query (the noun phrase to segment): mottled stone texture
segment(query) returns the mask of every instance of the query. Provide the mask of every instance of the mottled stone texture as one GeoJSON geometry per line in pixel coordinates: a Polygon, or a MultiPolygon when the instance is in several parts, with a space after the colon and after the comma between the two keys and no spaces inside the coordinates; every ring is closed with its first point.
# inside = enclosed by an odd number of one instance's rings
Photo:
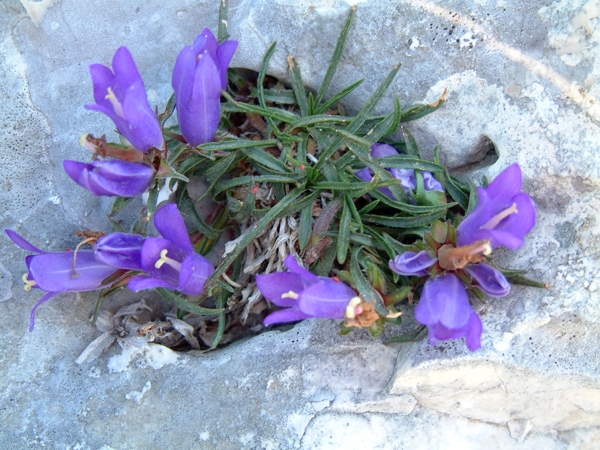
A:
{"type": "MultiPolygon", "coordinates": [[[[599,105],[600,91],[600,6],[598,1],[480,0],[470,1],[372,0],[359,2],[350,40],[331,93],[362,77],[367,81],[349,97],[348,110],[358,110],[397,61],[404,65],[379,111],[388,111],[396,94],[404,104],[433,100],[449,87],[448,103],[434,115],[410,124],[428,153],[439,143],[443,160],[463,176],[479,181],[483,175],[494,176],[515,160],[524,168],[525,187],[539,206],[539,221],[526,245],[517,252],[498,252],[500,263],[527,270],[553,286],[552,291],[518,287],[507,298],[493,299],[479,308],[485,328],[482,350],[470,355],[461,341],[431,347],[425,342],[409,346],[385,346],[360,333],[341,339],[335,323],[307,322],[284,333],[270,332],[210,355],[177,355],[156,346],[129,341],[90,364],[77,365],[74,360],[98,333],[86,324],[96,300],[95,294],[63,294],[40,309],[35,332],[27,333],[29,311],[40,294],[21,290],[24,252],[0,237],[0,324],[3,334],[0,366],[0,443],[3,448],[299,448],[529,448],[534,449],[593,448],[600,439],[599,325],[600,317],[599,209],[600,203],[599,105]]],[[[78,143],[80,133],[111,134],[112,125],[107,118],[82,108],[93,99],[87,67],[93,62],[109,63],[117,47],[128,45],[148,86],[150,103],[162,108],[170,93],[170,74],[177,52],[207,25],[216,30],[217,1],[59,1],[48,10],[39,27],[35,27],[18,0],[4,0],[0,5],[0,92],[3,104],[0,114],[0,226],[14,228],[40,247],[56,250],[76,245],[75,230],[109,228],[105,218],[111,200],[94,198],[70,181],[60,166],[63,158],[82,159],[89,157],[78,143]]],[[[348,2],[336,0],[230,0],[229,32],[241,44],[232,66],[257,69],[270,42],[278,40],[270,72],[285,77],[287,55],[295,55],[308,86],[317,88],[349,8],[348,2]]]]}

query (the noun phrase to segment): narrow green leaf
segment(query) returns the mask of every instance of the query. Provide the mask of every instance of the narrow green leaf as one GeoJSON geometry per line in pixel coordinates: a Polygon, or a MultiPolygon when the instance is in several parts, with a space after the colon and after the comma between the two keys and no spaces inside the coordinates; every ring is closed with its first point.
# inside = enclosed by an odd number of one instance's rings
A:
{"type": "Polygon", "coordinates": [[[343,124],[347,124],[351,122],[352,118],[350,117],[334,115],[326,115],[313,115],[306,117],[304,117],[293,123],[289,126],[289,130],[294,130],[292,129],[311,126],[322,127],[332,124],[340,123],[343,124]]]}
{"type": "Polygon", "coordinates": [[[410,107],[403,112],[402,118],[401,122],[406,122],[419,119],[435,111],[441,107],[445,103],[448,89],[445,89],[443,93],[437,101],[433,103],[426,105],[415,105],[410,107]]]}
{"type": "MultiPolygon", "coordinates": [[[[292,203],[288,206],[283,209],[278,213],[273,218],[285,217],[289,216],[293,214],[302,210],[312,204],[316,198],[320,195],[321,190],[316,190],[309,195],[305,197],[301,200],[292,203]]],[[[254,217],[263,217],[269,213],[270,209],[256,209],[253,214],[254,217]]],[[[302,187],[298,187],[300,188],[295,189],[302,189],[302,187]]]]}
{"type": "Polygon", "coordinates": [[[223,112],[250,112],[259,114],[272,119],[287,123],[292,123],[298,120],[299,116],[295,114],[279,108],[265,107],[252,105],[245,103],[236,102],[227,92],[222,91],[222,95],[227,99],[229,103],[222,104],[221,108],[223,112]]]}
{"type": "Polygon", "coordinates": [[[179,308],[191,313],[202,315],[209,315],[220,314],[223,310],[222,308],[216,309],[207,308],[199,306],[189,302],[185,299],[176,294],[172,291],[165,288],[156,288],[156,291],[166,300],[174,304],[179,308]]]}
{"type": "Polygon", "coordinates": [[[353,91],[364,82],[364,79],[361,79],[340,91],[328,100],[321,106],[317,108],[314,112],[315,115],[323,114],[333,106],[353,91]]]}
{"type": "Polygon", "coordinates": [[[113,206],[110,213],[108,214],[109,218],[113,217],[123,210],[124,207],[129,204],[134,197],[116,197],[113,203],[113,206]]]}
{"type": "Polygon", "coordinates": [[[263,150],[251,147],[252,148],[246,148],[241,150],[246,156],[254,161],[267,167],[278,172],[284,172],[282,173],[290,172],[290,168],[284,163],[279,160],[267,152],[263,151],[263,150]]]}
{"type": "Polygon", "coordinates": [[[222,339],[225,331],[226,325],[226,319],[225,310],[224,310],[228,296],[228,292],[221,290],[217,295],[217,300],[216,302],[217,308],[223,309],[219,314],[218,318],[218,322],[217,331],[213,340],[211,344],[211,348],[215,349],[222,339]]]}
{"type": "Polygon", "coordinates": [[[477,206],[478,202],[479,201],[477,188],[472,181],[469,181],[470,192],[468,206],[466,210],[466,214],[464,215],[467,215],[472,212],[475,207],[477,206]]]}
{"type": "Polygon", "coordinates": [[[215,185],[213,189],[213,195],[216,195],[221,192],[237,186],[264,183],[295,183],[305,175],[301,173],[293,173],[288,176],[264,175],[266,176],[242,176],[222,181],[215,185]]]}
{"type": "Polygon", "coordinates": [[[357,245],[352,252],[350,266],[350,271],[356,287],[362,297],[365,301],[374,303],[375,311],[382,316],[385,317],[389,312],[385,305],[384,301],[379,292],[374,289],[363,274],[360,266],[358,257],[362,247],[357,245]]]}
{"type": "Polygon", "coordinates": [[[418,145],[413,135],[409,129],[403,128],[402,132],[405,141],[407,153],[417,158],[421,158],[420,153],[420,149],[419,151],[418,145]]]}
{"type": "Polygon", "coordinates": [[[319,105],[325,96],[339,64],[341,60],[352,23],[356,13],[356,6],[352,6],[348,17],[338,40],[323,81],[318,91],[315,104],[319,105]]]}
{"type": "Polygon", "coordinates": [[[309,241],[312,231],[312,224],[313,204],[311,203],[310,205],[304,208],[301,212],[299,228],[299,241],[300,249],[303,250],[305,249],[309,241]]]}
{"type": "Polygon", "coordinates": [[[350,208],[345,200],[341,215],[338,233],[337,246],[337,260],[340,265],[344,264],[346,259],[349,245],[350,223],[351,219],[351,215],[350,208]]]}
{"type": "Polygon", "coordinates": [[[421,340],[427,336],[427,328],[423,325],[414,331],[410,333],[405,334],[389,339],[385,344],[398,343],[402,343],[417,342],[421,340]]]}
{"type": "MultiPolygon", "coordinates": [[[[275,88],[273,89],[268,89],[264,90],[264,97],[266,102],[279,104],[282,105],[293,105],[297,104],[296,97],[293,90],[285,89],[279,89],[275,88]]],[[[258,96],[258,89],[254,88],[250,92],[250,96],[257,98],[258,96]]]]}
{"type": "Polygon", "coordinates": [[[221,0],[219,9],[218,36],[218,41],[221,43],[227,40],[229,36],[227,29],[228,17],[228,0],[221,0]]]}
{"type": "Polygon", "coordinates": [[[366,222],[373,223],[394,228],[413,228],[427,225],[445,215],[445,211],[441,211],[434,213],[426,214],[410,217],[394,217],[373,215],[367,214],[362,216],[362,220],[366,222]]]}
{"type": "Polygon", "coordinates": [[[300,70],[296,60],[293,56],[289,56],[288,59],[289,73],[297,103],[300,108],[302,116],[306,116],[309,114],[308,105],[306,97],[306,93],[300,70]]]}
{"type": "MultiPolygon", "coordinates": [[[[385,94],[399,70],[401,65],[399,64],[391,70],[382,83],[374,93],[364,107],[347,127],[344,131],[352,135],[368,118],[374,109],[385,94]]],[[[316,170],[320,169],[323,164],[337,151],[343,139],[338,136],[337,138],[333,139],[329,146],[320,153],[318,162],[313,166],[316,170]]],[[[371,144],[366,144],[367,148],[369,148],[371,144]]],[[[359,145],[365,146],[364,143],[359,145]]]]}
{"type": "Polygon", "coordinates": [[[169,99],[166,105],[165,110],[164,112],[158,115],[159,122],[161,127],[163,127],[166,122],[172,115],[174,111],[175,107],[175,94],[172,94],[169,99]]]}
{"type": "Polygon", "coordinates": [[[468,210],[469,198],[460,188],[446,169],[444,172],[444,186],[446,190],[455,201],[459,203],[464,210],[468,210]]]}
{"type": "Polygon", "coordinates": [[[552,287],[545,283],[525,277],[521,275],[514,274],[512,275],[507,275],[506,278],[510,283],[515,284],[533,287],[550,289],[552,287]]]}
{"type": "Polygon", "coordinates": [[[383,168],[393,168],[404,169],[423,170],[433,172],[442,171],[445,169],[442,165],[413,156],[405,155],[399,155],[397,156],[390,156],[382,158],[378,158],[377,161],[383,168]]]}
{"type": "Polygon", "coordinates": [[[277,146],[278,141],[274,139],[266,140],[248,140],[246,139],[228,138],[218,142],[210,142],[201,145],[197,148],[208,151],[227,151],[250,148],[257,147],[264,148],[277,146]]]}

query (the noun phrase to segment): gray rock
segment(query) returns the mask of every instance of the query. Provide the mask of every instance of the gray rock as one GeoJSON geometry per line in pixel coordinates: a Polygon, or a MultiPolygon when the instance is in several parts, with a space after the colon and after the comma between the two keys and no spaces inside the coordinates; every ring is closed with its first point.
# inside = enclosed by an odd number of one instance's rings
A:
{"type": "MultiPolygon", "coordinates": [[[[493,177],[513,161],[523,166],[526,190],[535,198],[539,209],[538,225],[519,252],[498,252],[499,263],[522,269],[554,286],[549,290],[515,287],[509,297],[489,300],[480,310],[485,329],[483,350],[470,354],[462,342],[385,346],[361,332],[341,339],[333,322],[307,322],[284,333],[270,332],[210,355],[182,354],[129,338],[92,363],[74,364],[81,351],[99,334],[86,323],[97,299],[94,294],[64,294],[40,308],[35,332],[27,333],[29,311],[40,296],[20,289],[24,253],[4,237],[0,239],[0,321],[4,336],[0,362],[0,438],[3,448],[290,448],[453,448],[593,448],[600,438],[600,351],[600,280],[598,210],[600,205],[599,106],[599,2],[564,0],[546,6],[544,1],[486,0],[445,2],[384,0],[359,2],[350,41],[330,94],[363,77],[367,81],[349,97],[347,107],[356,112],[399,60],[404,66],[378,111],[388,111],[396,94],[404,104],[433,101],[449,87],[448,103],[435,114],[407,125],[418,135],[426,154],[439,142],[445,163],[478,182],[483,175],[493,177]],[[492,142],[498,159],[491,167],[483,167],[490,146],[477,145],[484,136],[492,142]]],[[[109,63],[116,48],[128,45],[146,82],[151,103],[162,107],[170,94],[170,72],[178,51],[207,26],[216,29],[217,2],[79,2],[63,0],[51,7],[37,28],[17,0],[0,3],[0,91],[2,95],[0,167],[0,225],[17,230],[39,247],[55,250],[76,245],[75,231],[85,228],[106,230],[110,200],[95,198],[75,186],[62,171],[62,159],[89,157],[78,143],[81,132],[106,133],[113,128],[108,118],[82,108],[93,99],[87,66],[95,62],[109,63]]],[[[307,86],[317,89],[350,6],[345,1],[230,1],[229,33],[241,43],[232,65],[256,70],[269,43],[279,41],[269,72],[285,79],[287,55],[295,55],[307,86]]],[[[113,300],[113,306],[139,297],[127,296],[113,300]]]]}

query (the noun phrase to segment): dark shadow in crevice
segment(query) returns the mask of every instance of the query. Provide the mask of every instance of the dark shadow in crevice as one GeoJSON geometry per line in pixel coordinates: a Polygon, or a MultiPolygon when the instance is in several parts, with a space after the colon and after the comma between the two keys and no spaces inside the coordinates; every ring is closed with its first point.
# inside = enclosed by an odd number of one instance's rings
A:
{"type": "Polygon", "coordinates": [[[491,166],[498,160],[499,154],[495,145],[489,137],[482,134],[473,147],[472,155],[472,160],[465,164],[452,168],[451,171],[454,174],[461,174],[470,172],[491,166]]]}

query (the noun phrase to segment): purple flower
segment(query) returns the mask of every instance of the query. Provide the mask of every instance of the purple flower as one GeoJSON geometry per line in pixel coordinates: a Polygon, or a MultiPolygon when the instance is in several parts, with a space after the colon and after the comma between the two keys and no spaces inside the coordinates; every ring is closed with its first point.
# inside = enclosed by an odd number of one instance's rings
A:
{"type": "Polygon", "coordinates": [[[522,185],[522,174],[519,165],[515,163],[506,169],[486,188],[478,188],[479,202],[475,208],[460,224],[457,229],[458,235],[458,245],[463,246],[485,239],[491,243],[492,249],[503,245],[513,250],[520,248],[524,242],[524,237],[534,226],[536,222],[536,210],[532,198],[521,191],[522,185]]]}
{"type": "Polygon", "coordinates": [[[418,321],[428,327],[430,345],[436,345],[439,340],[447,340],[465,337],[468,349],[474,351],[481,347],[482,324],[480,319],[469,303],[464,287],[458,278],[452,274],[448,274],[442,277],[427,281],[424,286],[419,303],[415,310],[415,316],[418,321]]]}
{"type": "Polygon", "coordinates": [[[132,270],[143,271],[141,262],[143,245],[146,238],[138,234],[118,233],[113,233],[99,239],[93,249],[95,257],[98,261],[116,268],[132,270]]]}
{"type": "MultiPolygon", "coordinates": [[[[131,279],[128,286],[132,290],[136,292],[141,290],[162,287],[181,292],[188,295],[199,295],[203,293],[206,280],[214,273],[214,268],[207,258],[195,253],[182,216],[175,204],[169,204],[159,209],[155,214],[154,223],[162,238],[150,237],[145,239],[141,248],[141,266],[146,275],[137,276],[131,279]]],[[[130,240],[121,238],[124,244],[123,249],[126,258],[132,255],[134,260],[137,256],[137,245],[134,237],[130,240]]],[[[119,260],[115,249],[107,260],[119,260]]],[[[117,243],[116,239],[110,243],[117,243]]],[[[102,253],[102,249],[96,249],[102,253]]]]}
{"type": "Polygon", "coordinates": [[[94,87],[94,96],[96,104],[85,105],[87,109],[103,112],[112,119],[120,133],[136,148],[145,153],[152,147],[162,148],[163,143],[163,135],[158,119],[148,102],[144,84],[129,50],[125,47],[120,47],[114,55],[112,64],[114,73],[106,66],[99,64],[90,65],[90,71],[94,87]]]}
{"type": "Polygon", "coordinates": [[[256,280],[258,288],[267,299],[276,305],[287,308],[272,313],[265,318],[264,322],[266,326],[276,323],[292,322],[308,318],[320,318],[335,319],[347,317],[348,310],[352,312],[354,308],[360,301],[353,290],[341,282],[328,278],[316,276],[299,265],[293,255],[286,257],[285,264],[290,271],[263,275],[257,275],[256,280]]]}
{"type": "Polygon", "coordinates": [[[469,265],[464,268],[465,272],[473,278],[476,281],[479,288],[487,294],[494,297],[501,297],[506,296],[510,292],[511,286],[509,282],[501,272],[488,264],[481,263],[479,264],[469,265]]]}
{"type": "Polygon", "coordinates": [[[190,145],[195,146],[212,141],[216,133],[220,119],[220,104],[221,90],[227,88],[227,72],[229,64],[237,47],[237,41],[228,41],[220,45],[210,30],[206,28],[195,40],[192,46],[185,47],[178,56],[172,76],[172,85],[175,92],[177,113],[181,133],[190,145]]]}
{"type": "Polygon", "coordinates": [[[31,244],[21,236],[10,229],[4,230],[10,239],[21,248],[38,254],[30,255],[26,257],[26,264],[29,272],[22,277],[27,291],[33,288],[38,288],[48,293],[33,307],[30,318],[30,331],[34,329],[35,315],[38,307],[51,298],[63,292],[86,291],[102,289],[102,281],[115,272],[115,268],[102,263],[96,260],[92,251],[88,250],[52,253],[44,252],[31,244]]]}
{"type": "Polygon", "coordinates": [[[430,255],[425,249],[417,253],[410,251],[405,252],[395,257],[395,259],[389,261],[389,266],[391,270],[399,274],[407,276],[424,276],[428,273],[427,269],[437,262],[437,257],[430,255]]]}
{"type": "MultiPolygon", "coordinates": [[[[411,193],[415,191],[417,186],[415,171],[411,169],[401,169],[391,168],[390,171],[393,177],[401,181],[402,186],[409,196],[412,202],[413,200],[411,193]]],[[[398,156],[398,151],[390,145],[381,143],[376,143],[371,148],[370,156],[374,158],[382,158],[390,156],[398,156]]],[[[436,191],[445,192],[440,182],[436,180],[430,172],[422,171],[424,186],[427,191],[436,191]]],[[[373,178],[373,171],[369,168],[365,168],[356,173],[357,177],[366,182],[371,182],[373,178]]],[[[384,187],[378,190],[394,200],[395,197],[389,188],[384,187]]]]}
{"type": "Polygon", "coordinates": [[[145,192],[154,178],[155,172],[153,168],[144,164],[116,160],[94,161],[91,163],[87,163],[69,160],[64,160],[63,163],[65,170],[71,179],[97,196],[114,196],[131,197],[139,195],[145,192]]]}

